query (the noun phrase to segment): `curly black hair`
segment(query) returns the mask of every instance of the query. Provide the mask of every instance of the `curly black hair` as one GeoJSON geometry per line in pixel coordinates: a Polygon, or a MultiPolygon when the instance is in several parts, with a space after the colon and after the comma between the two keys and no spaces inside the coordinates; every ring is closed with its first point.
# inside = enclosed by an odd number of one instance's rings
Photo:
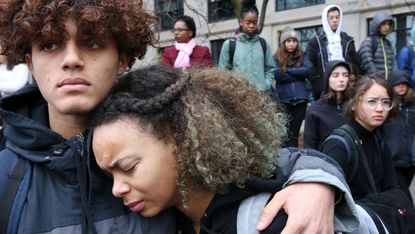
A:
{"type": "Polygon", "coordinates": [[[127,118],[136,122],[141,129],[145,129],[159,139],[169,142],[173,138],[177,147],[178,167],[178,184],[185,198],[187,186],[191,185],[193,189],[206,189],[220,193],[225,192],[232,186],[243,186],[247,179],[261,178],[269,175],[275,164],[278,149],[286,133],[286,118],[277,105],[265,94],[260,92],[245,79],[233,72],[215,69],[193,70],[189,76],[162,66],[155,66],[147,68],[136,70],[124,75],[113,88],[109,95],[95,110],[92,119],[92,125],[97,127],[127,118]]]}

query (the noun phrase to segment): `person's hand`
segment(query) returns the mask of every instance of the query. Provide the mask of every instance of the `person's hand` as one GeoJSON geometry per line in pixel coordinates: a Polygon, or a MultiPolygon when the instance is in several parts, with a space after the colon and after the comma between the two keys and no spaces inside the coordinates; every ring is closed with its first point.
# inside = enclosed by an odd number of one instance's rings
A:
{"type": "Polygon", "coordinates": [[[257,231],[263,231],[268,227],[280,209],[284,209],[288,216],[288,219],[285,227],[282,232],[282,234],[304,233],[333,234],[334,232],[334,204],[335,192],[332,186],[320,183],[297,183],[288,186],[274,195],[273,199],[270,201],[264,209],[257,227],[257,231]]]}

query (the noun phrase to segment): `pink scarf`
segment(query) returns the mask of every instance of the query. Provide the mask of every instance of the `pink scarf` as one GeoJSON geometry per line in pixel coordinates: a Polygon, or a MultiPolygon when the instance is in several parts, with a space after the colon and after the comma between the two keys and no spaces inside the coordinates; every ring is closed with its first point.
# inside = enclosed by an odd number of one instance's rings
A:
{"type": "Polygon", "coordinates": [[[190,67],[190,55],[192,54],[193,50],[193,49],[196,45],[196,41],[193,39],[192,39],[187,43],[180,43],[176,42],[175,45],[175,47],[179,52],[174,64],[174,67],[177,68],[186,68],[190,67]]]}

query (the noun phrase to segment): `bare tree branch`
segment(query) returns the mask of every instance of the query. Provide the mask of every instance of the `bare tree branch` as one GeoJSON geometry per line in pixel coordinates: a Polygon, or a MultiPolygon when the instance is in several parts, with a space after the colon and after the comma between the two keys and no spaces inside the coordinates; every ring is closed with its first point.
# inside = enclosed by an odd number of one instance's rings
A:
{"type": "Polygon", "coordinates": [[[262,32],[264,24],[266,12],[268,2],[270,1],[268,0],[263,0],[262,7],[261,5],[260,19],[258,25],[258,33],[260,34],[262,32]]]}

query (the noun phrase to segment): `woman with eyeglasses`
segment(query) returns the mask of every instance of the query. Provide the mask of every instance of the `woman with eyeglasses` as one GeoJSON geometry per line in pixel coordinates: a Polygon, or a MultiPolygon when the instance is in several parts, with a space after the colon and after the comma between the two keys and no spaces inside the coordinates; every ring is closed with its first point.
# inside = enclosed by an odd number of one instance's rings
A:
{"type": "Polygon", "coordinates": [[[375,76],[363,76],[357,81],[354,94],[345,107],[345,115],[348,119],[347,123],[332,132],[322,146],[322,152],[330,156],[337,161],[342,168],[353,197],[358,205],[357,207],[360,217],[361,228],[351,233],[415,233],[413,222],[415,210],[412,202],[406,197],[404,192],[398,187],[389,148],[384,139],[383,124],[399,115],[395,94],[389,83],[385,79],[375,76]],[[362,229],[369,229],[376,232],[367,232],[362,229]]]}
{"type": "MultiPolygon", "coordinates": [[[[397,186],[395,175],[393,169],[392,161],[389,149],[383,142],[381,126],[387,121],[398,115],[398,106],[393,104],[395,95],[391,87],[386,80],[376,77],[370,77],[366,76],[359,79],[356,84],[355,91],[353,95],[345,107],[345,115],[348,120],[347,124],[355,133],[361,142],[364,155],[359,155],[359,157],[365,157],[368,163],[370,170],[374,177],[376,189],[380,191],[389,189],[397,186]]],[[[355,173],[355,169],[350,167],[352,165],[349,161],[347,146],[345,146],[341,140],[334,139],[329,141],[325,141],[321,151],[335,159],[343,169],[354,198],[359,199],[364,197],[371,192],[367,179],[363,179],[366,175],[363,163],[359,163],[359,167],[355,173]],[[354,175],[350,176],[353,171],[354,175]]]]}
{"type": "Polygon", "coordinates": [[[174,24],[172,31],[174,35],[175,41],[175,45],[170,47],[165,48],[163,53],[162,64],[169,67],[180,68],[188,68],[211,67],[212,65],[212,61],[211,54],[208,47],[206,46],[197,45],[195,40],[196,32],[196,27],[193,18],[185,15],[184,15],[177,18],[174,24]]]}
{"type": "Polygon", "coordinates": [[[343,107],[347,100],[348,96],[350,67],[348,63],[340,60],[334,60],[326,63],[323,81],[324,91],[320,98],[315,102],[311,104],[306,113],[305,119],[304,136],[304,148],[311,148],[320,150],[322,142],[325,140],[332,130],[344,124],[345,120],[342,115],[343,111],[343,107]]]}

